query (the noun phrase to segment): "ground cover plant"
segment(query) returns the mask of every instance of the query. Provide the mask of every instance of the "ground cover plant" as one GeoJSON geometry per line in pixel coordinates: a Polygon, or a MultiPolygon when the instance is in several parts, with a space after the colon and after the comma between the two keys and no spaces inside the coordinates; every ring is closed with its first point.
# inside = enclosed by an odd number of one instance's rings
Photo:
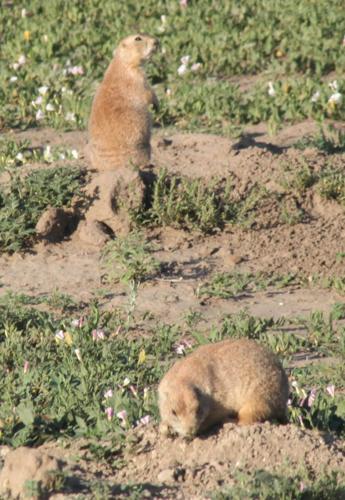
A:
{"type": "MultiPolygon", "coordinates": [[[[342,296],[345,291],[343,235],[345,231],[344,111],[345,14],[342,0],[282,1],[235,0],[221,3],[210,0],[123,2],[88,0],[4,2],[0,14],[0,411],[0,467],[7,448],[23,445],[51,450],[77,465],[63,470],[54,489],[79,498],[171,498],[179,495],[212,498],[343,498],[345,477],[336,469],[342,468],[345,431],[345,308],[342,296]],[[49,206],[78,211],[79,222],[83,223],[87,161],[84,152],[86,126],[92,97],[120,38],[138,30],[158,36],[161,48],[146,70],[161,104],[154,116],[153,148],[154,168],[145,174],[146,205],[129,211],[130,234],[116,235],[100,249],[87,246],[76,231],[56,245],[39,243],[34,226],[49,206]],[[290,380],[289,426],[264,425],[246,429],[226,426],[188,444],[158,437],[157,384],[171,363],[205,343],[246,336],[266,345],[281,358],[290,380]],[[279,442],[281,455],[273,454],[279,442]],[[291,453],[302,449],[298,459],[291,453]]],[[[39,494],[39,484],[28,481],[26,494],[39,494]]]]}

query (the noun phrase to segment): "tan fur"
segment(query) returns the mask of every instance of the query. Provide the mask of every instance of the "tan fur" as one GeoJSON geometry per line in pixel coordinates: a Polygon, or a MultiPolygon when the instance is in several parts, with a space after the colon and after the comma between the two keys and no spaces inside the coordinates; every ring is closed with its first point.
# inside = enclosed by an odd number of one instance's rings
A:
{"type": "Polygon", "coordinates": [[[142,66],[145,61],[149,59],[158,46],[157,40],[151,36],[139,34],[129,36],[122,40],[115,51],[114,56],[97,91],[93,101],[89,123],[89,139],[88,152],[92,167],[98,171],[111,170],[131,164],[138,166],[146,166],[150,160],[151,117],[149,110],[150,105],[158,106],[157,98],[148,83],[142,66]]]}
{"type": "Polygon", "coordinates": [[[159,406],[161,418],[160,430],[163,434],[176,433],[188,438],[204,431],[215,424],[234,417],[242,425],[274,419],[283,423],[287,421],[288,379],[276,355],[253,340],[240,339],[238,340],[228,340],[200,347],[187,357],[175,363],[163,378],[158,388],[159,406]]]}

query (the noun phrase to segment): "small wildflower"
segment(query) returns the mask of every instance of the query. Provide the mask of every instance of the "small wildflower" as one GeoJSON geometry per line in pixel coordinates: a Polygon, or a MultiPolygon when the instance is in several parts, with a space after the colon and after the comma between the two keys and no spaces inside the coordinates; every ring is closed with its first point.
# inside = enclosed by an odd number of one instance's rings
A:
{"type": "Polygon", "coordinates": [[[23,162],[24,160],[24,156],[20,151],[16,156],[15,158],[19,161],[23,162]]]}
{"type": "Polygon", "coordinates": [[[76,149],[72,149],[71,152],[71,154],[74,159],[78,159],[79,158],[79,154],[77,150],[76,149]]]}
{"type": "Polygon", "coordinates": [[[165,30],[167,22],[167,19],[165,15],[161,15],[161,24],[158,29],[159,32],[163,33],[165,30]]]}
{"type": "Polygon", "coordinates": [[[188,5],[188,0],[180,0],[180,5],[182,8],[186,8],[188,5]]]}
{"type": "Polygon", "coordinates": [[[179,66],[177,70],[178,75],[181,76],[187,73],[188,71],[187,65],[183,64],[179,66]]]}
{"type": "Polygon", "coordinates": [[[310,409],[315,401],[317,392],[317,390],[316,389],[312,389],[310,392],[307,400],[307,404],[310,409]]]}
{"type": "Polygon", "coordinates": [[[192,343],[186,340],[183,340],[179,343],[174,345],[174,349],[177,354],[179,355],[183,355],[187,349],[192,347],[192,343]]]}
{"type": "Polygon", "coordinates": [[[26,9],[24,7],[21,11],[21,17],[24,18],[26,17],[27,13],[26,9]]]}
{"type": "Polygon", "coordinates": [[[67,73],[70,74],[75,75],[73,76],[79,75],[83,75],[84,73],[83,67],[81,66],[72,66],[67,68],[67,73]]]}
{"type": "Polygon", "coordinates": [[[191,70],[192,72],[196,72],[200,70],[199,69],[203,66],[202,65],[201,63],[194,63],[193,65],[192,63],[191,70]]]}
{"type": "Polygon", "coordinates": [[[23,373],[25,374],[29,371],[30,365],[29,361],[25,360],[23,368],[23,373]]]}
{"type": "Polygon", "coordinates": [[[65,341],[67,345],[71,346],[73,344],[73,340],[71,334],[69,332],[65,332],[64,335],[64,341],[65,341]]]}
{"type": "Polygon", "coordinates": [[[107,399],[113,397],[113,391],[112,389],[108,389],[104,394],[104,398],[107,399]]]}
{"type": "Polygon", "coordinates": [[[54,111],[55,109],[54,105],[50,103],[47,104],[45,109],[49,112],[54,111]]]}
{"type": "Polygon", "coordinates": [[[92,337],[93,341],[97,341],[104,340],[105,337],[104,332],[103,330],[99,329],[94,329],[92,332],[92,337]]]}
{"type": "Polygon", "coordinates": [[[182,64],[187,66],[190,60],[190,56],[188,55],[184,56],[183,56],[180,60],[182,64]]]}
{"type": "Polygon", "coordinates": [[[125,387],[130,384],[130,380],[127,376],[124,380],[122,385],[124,386],[122,387],[125,387]]]}
{"type": "Polygon", "coordinates": [[[167,88],[165,92],[167,96],[167,97],[171,97],[172,93],[172,90],[169,88],[167,88]]]}
{"type": "Polygon", "coordinates": [[[74,351],[77,358],[80,363],[82,360],[81,353],[79,348],[76,348],[74,351]]]}
{"type": "Polygon", "coordinates": [[[60,330],[55,333],[55,339],[58,341],[63,341],[65,337],[64,332],[63,330],[60,330]]]}
{"type": "Polygon", "coordinates": [[[143,425],[147,425],[149,424],[151,419],[150,415],[147,415],[143,417],[139,420],[139,423],[143,425]]]}
{"type": "Polygon", "coordinates": [[[333,92],[337,92],[338,90],[338,84],[337,80],[333,80],[332,82],[329,82],[329,86],[333,92]]]}
{"type": "Polygon", "coordinates": [[[18,77],[17,76],[14,76],[10,77],[9,81],[12,83],[17,81],[18,79],[18,77]]]}
{"type": "Polygon", "coordinates": [[[341,103],[342,101],[342,94],[339,92],[334,92],[330,97],[328,101],[328,103],[335,106],[341,103]]]}
{"type": "Polygon", "coordinates": [[[39,96],[33,101],[32,100],[32,105],[34,106],[38,105],[37,106],[42,104],[43,98],[41,95],[39,96]]]}
{"type": "Polygon", "coordinates": [[[24,39],[25,41],[29,41],[31,37],[31,32],[27,30],[25,30],[23,34],[24,39]]]}
{"type": "Polygon", "coordinates": [[[53,156],[51,150],[51,146],[49,145],[47,145],[44,150],[43,152],[43,156],[44,160],[48,163],[51,163],[53,160],[53,156]]]}
{"type": "Polygon", "coordinates": [[[26,59],[25,55],[22,54],[18,59],[18,64],[21,66],[25,64],[26,63],[26,59]]]}
{"type": "Polygon", "coordinates": [[[344,46],[345,48],[345,37],[344,35],[342,42],[342,46],[344,46]]]}
{"type": "Polygon", "coordinates": [[[144,364],[146,360],[146,353],[144,349],[141,349],[141,350],[138,357],[138,365],[144,364]]]}
{"type": "Polygon", "coordinates": [[[59,155],[59,159],[61,160],[65,160],[66,159],[65,154],[61,153],[59,155]]]}
{"type": "Polygon", "coordinates": [[[145,387],[143,393],[143,397],[144,401],[148,398],[149,390],[149,388],[147,387],[145,387]]]}
{"type": "Polygon", "coordinates": [[[333,399],[335,396],[335,386],[332,384],[331,384],[326,387],[327,394],[328,393],[333,399]]]}
{"type": "Polygon", "coordinates": [[[84,326],[85,320],[83,316],[82,317],[72,320],[72,326],[78,328],[82,328],[83,324],[84,326]]]}
{"type": "Polygon", "coordinates": [[[45,117],[44,113],[40,108],[36,113],[36,120],[41,120],[45,117]]]}
{"type": "Polygon", "coordinates": [[[300,482],[299,491],[302,492],[305,490],[305,485],[302,481],[300,482]]]}
{"type": "Polygon", "coordinates": [[[114,411],[112,407],[109,407],[105,408],[105,413],[107,417],[108,421],[112,421],[111,420],[114,414],[114,411]]]}
{"type": "Polygon", "coordinates": [[[271,97],[275,97],[276,95],[276,91],[275,89],[272,81],[269,81],[268,84],[268,95],[271,97]]]}
{"type": "Polygon", "coordinates": [[[122,424],[125,424],[127,420],[127,412],[126,410],[122,410],[115,415],[120,419],[122,424]]]}
{"type": "Polygon", "coordinates": [[[76,120],[75,113],[71,112],[67,112],[65,116],[66,121],[68,121],[75,122],[76,120]]]}
{"type": "Polygon", "coordinates": [[[134,397],[138,397],[138,393],[136,389],[133,385],[130,385],[129,388],[132,393],[134,397]]]}
{"type": "Polygon", "coordinates": [[[42,86],[38,88],[38,90],[39,94],[44,95],[46,94],[48,90],[48,86],[42,86]]]}
{"type": "Polygon", "coordinates": [[[312,96],[311,98],[311,102],[315,102],[314,103],[318,101],[320,97],[320,91],[316,91],[312,96]]]}
{"type": "Polygon", "coordinates": [[[48,35],[44,34],[46,35],[43,35],[43,40],[46,44],[47,43],[49,39],[48,35]]]}

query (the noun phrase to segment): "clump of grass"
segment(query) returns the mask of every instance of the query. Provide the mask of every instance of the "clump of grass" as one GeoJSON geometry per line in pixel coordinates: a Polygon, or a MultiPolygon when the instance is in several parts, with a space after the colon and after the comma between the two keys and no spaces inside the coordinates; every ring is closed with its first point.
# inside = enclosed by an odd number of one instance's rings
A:
{"type": "Polygon", "coordinates": [[[321,196],[329,200],[334,200],[341,204],[345,206],[345,172],[339,169],[326,168],[321,172],[318,184],[317,189],[321,196]]]}
{"type": "Polygon", "coordinates": [[[304,193],[307,189],[311,187],[316,183],[318,179],[317,175],[313,172],[311,168],[305,160],[301,159],[298,164],[292,166],[288,164],[282,164],[283,176],[281,180],[281,184],[285,189],[299,193],[304,193]]]}
{"type": "Polygon", "coordinates": [[[291,475],[291,470],[286,471],[282,470],[281,473],[274,473],[264,470],[256,470],[252,473],[240,470],[236,471],[233,478],[233,485],[222,489],[222,490],[211,495],[212,500],[242,500],[243,498],[255,500],[271,500],[275,499],[296,500],[341,499],[345,493],[345,479],[343,474],[339,471],[333,471],[329,473],[324,473],[316,479],[307,469],[298,471],[291,475]]]}
{"type": "Polygon", "coordinates": [[[44,209],[50,206],[55,207],[70,206],[74,196],[81,196],[81,186],[85,175],[80,169],[73,167],[61,167],[34,171],[25,177],[21,177],[17,174],[12,174],[9,186],[0,190],[0,252],[15,252],[27,248],[35,239],[35,226],[44,209]]]}
{"type": "Polygon", "coordinates": [[[345,152],[345,133],[340,130],[335,128],[334,125],[329,125],[326,127],[320,127],[319,132],[314,137],[310,137],[304,138],[298,141],[295,145],[295,147],[302,150],[308,147],[314,147],[328,154],[342,153],[345,152]]]}
{"type": "Polygon", "coordinates": [[[108,282],[121,282],[127,284],[134,282],[137,284],[154,276],[158,271],[160,267],[159,261],[152,256],[153,247],[145,238],[143,234],[139,231],[135,231],[124,237],[119,237],[107,243],[103,250],[103,260],[106,270],[105,280],[108,282]]]}

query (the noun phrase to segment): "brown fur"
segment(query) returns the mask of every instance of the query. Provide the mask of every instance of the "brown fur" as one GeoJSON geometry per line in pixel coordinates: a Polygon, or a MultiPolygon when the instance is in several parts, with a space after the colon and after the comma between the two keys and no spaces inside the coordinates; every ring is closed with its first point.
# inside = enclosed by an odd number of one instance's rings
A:
{"type": "Polygon", "coordinates": [[[287,421],[288,379],[276,355],[253,340],[240,339],[238,340],[227,340],[213,344],[202,346],[185,358],[175,363],[163,378],[158,389],[161,424],[160,429],[163,434],[168,434],[172,431],[188,438],[204,431],[216,423],[220,423],[230,418],[234,418],[242,425],[275,419],[283,423],[287,421]]]}
{"type": "Polygon", "coordinates": [[[156,39],[148,35],[138,34],[129,36],[122,40],[115,51],[114,56],[97,91],[93,101],[89,123],[89,141],[88,152],[92,167],[98,171],[111,170],[131,164],[142,166],[149,164],[150,158],[151,117],[149,110],[150,105],[158,106],[157,98],[148,83],[142,66],[157,48],[158,44],[156,39]]]}

